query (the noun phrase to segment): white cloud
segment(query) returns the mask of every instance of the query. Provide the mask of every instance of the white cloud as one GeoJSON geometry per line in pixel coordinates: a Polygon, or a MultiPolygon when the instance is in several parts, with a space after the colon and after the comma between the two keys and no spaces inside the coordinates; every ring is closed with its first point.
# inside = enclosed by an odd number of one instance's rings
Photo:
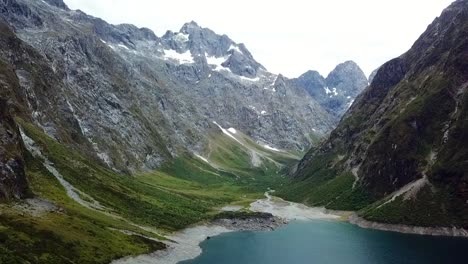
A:
{"type": "Polygon", "coordinates": [[[330,0],[310,1],[300,0],[278,1],[263,1],[239,0],[235,2],[219,0],[164,0],[64,0],[73,9],[80,9],[90,14],[104,19],[112,23],[132,23],[138,26],[151,28],[160,36],[168,29],[176,31],[186,22],[193,20],[205,27],[209,27],[218,33],[229,35],[235,42],[244,42],[256,59],[271,71],[294,77],[310,69],[318,70],[325,75],[338,63],[351,59],[356,61],[368,74],[383,63],[405,52],[432,21],[453,0],[353,0],[330,0]]]}

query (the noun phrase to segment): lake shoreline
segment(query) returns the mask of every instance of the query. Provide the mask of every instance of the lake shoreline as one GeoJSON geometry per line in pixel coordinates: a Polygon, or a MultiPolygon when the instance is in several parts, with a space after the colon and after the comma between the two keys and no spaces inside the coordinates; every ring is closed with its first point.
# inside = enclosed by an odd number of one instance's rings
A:
{"type": "Polygon", "coordinates": [[[135,256],[129,256],[112,261],[111,264],[148,264],[152,263],[156,264],[174,264],[195,258],[202,253],[200,245],[203,241],[225,233],[247,231],[272,231],[289,223],[286,220],[272,216],[270,219],[251,218],[243,219],[231,218],[233,219],[217,219],[207,224],[194,226],[175,233],[167,238],[174,242],[165,242],[167,248],[163,250],[159,250],[151,253],[135,256]]]}
{"type": "Polygon", "coordinates": [[[273,198],[270,194],[272,190],[265,193],[265,199],[258,200],[252,203],[248,209],[252,212],[265,215],[262,217],[247,217],[235,218],[237,217],[216,219],[209,223],[193,226],[175,233],[166,237],[175,242],[166,242],[167,249],[136,256],[130,256],[112,261],[111,264],[174,264],[195,258],[202,253],[200,245],[203,241],[225,233],[247,231],[272,231],[287,224],[293,220],[313,220],[317,219],[330,220],[339,220],[341,216],[329,213],[325,208],[312,208],[301,204],[285,201],[279,198],[273,198]]]}
{"type": "Polygon", "coordinates": [[[348,217],[348,222],[361,228],[377,230],[409,234],[420,235],[438,236],[457,237],[461,237],[468,238],[468,230],[463,229],[459,228],[439,227],[428,227],[412,226],[400,224],[389,224],[377,222],[370,221],[358,216],[355,212],[348,217]]]}
{"type": "Polygon", "coordinates": [[[174,264],[195,258],[203,252],[200,245],[203,241],[225,233],[248,231],[272,231],[285,225],[294,220],[324,220],[343,221],[362,228],[392,232],[420,235],[456,237],[463,237],[468,238],[468,231],[463,229],[437,227],[421,227],[402,225],[387,224],[369,221],[358,216],[355,212],[345,211],[336,211],[323,208],[309,207],[302,204],[286,201],[270,195],[273,190],[265,193],[266,199],[258,200],[250,204],[249,211],[261,214],[256,216],[247,216],[239,217],[235,214],[231,217],[226,217],[215,219],[208,223],[193,226],[175,233],[167,237],[167,238],[174,242],[166,242],[167,249],[143,255],[125,257],[121,259],[115,260],[110,264],[174,264]]]}

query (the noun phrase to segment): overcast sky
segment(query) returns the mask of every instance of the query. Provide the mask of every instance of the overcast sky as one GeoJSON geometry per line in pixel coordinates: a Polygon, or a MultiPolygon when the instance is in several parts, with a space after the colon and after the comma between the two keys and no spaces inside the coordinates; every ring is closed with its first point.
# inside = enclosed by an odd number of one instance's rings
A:
{"type": "Polygon", "coordinates": [[[427,27],[453,0],[296,0],[261,0],[146,0],[64,0],[73,9],[80,9],[88,14],[102,18],[111,23],[131,23],[141,27],[147,27],[155,31],[158,36],[162,36],[167,30],[178,31],[184,23],[194,20],[201,26],[210,28],[219,34],[225,34],[235,41],[244,43],[256,59],[272,72],[281,73],[289,77],[296,77],[308,70],[317,70],[325,77],[338,63],[348,60],[355,60],[367,74],[385,62],[405,52],[427,27]]]}

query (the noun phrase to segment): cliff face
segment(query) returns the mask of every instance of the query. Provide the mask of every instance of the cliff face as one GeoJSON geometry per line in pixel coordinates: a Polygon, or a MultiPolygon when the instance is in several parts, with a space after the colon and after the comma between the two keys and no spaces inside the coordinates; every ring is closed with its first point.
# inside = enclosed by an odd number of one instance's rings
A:
{"type": "Polygon", "coordinates": [[[366,208],[362,215],[371,220],[422,225],[468,226],[467,181],[468,171],[467,162],[467,97],[468,77],[467,73],[468,39],[468,1],[456,1],[435,20],[407,53],[383,65],[376,74],[370,86],[362,93],[327,140],[319,147],[310,151],[300,163],[295,174],[296,186],[284,193],[297,199],[304,199],[313,204],[322,204],[341,209],[355,209],[366,208]],[[334,194],[320,199],[315,193],[333,187],[334,194]],[[296,189],[303,195],[292,195],[296,189]],[[300,186],[301,181],[306,187],[300,186]]]}
{"type": "Polygon", "coordinates": [[[14,119],[15,116],[24,116],[24,111],[26,107],[26,98],[27,96],[20,86],[19,81],[14,69],[9,62],[14,61],[23,60],[20,58],[13,58],[12,54],[15,53],[23,54],[23,59],[29,55],[14,34],[7,25],[0,21],[0,46],[2,47],[0,63],[0,200],[6,200],[24,198],[28,195],[28,186],[25,173],[23,154],[23,147],[18,127],[14,119]]]}
{"type": "Polygon", "coordinates": [[[14,101],[10,99],[15,97],[8,90],[10,84],[6,82],[7,78],[11,78],[12,72],[8,72],[8,69],[3,68],[0,72],[0,81],[1,85],[0,90],[0,200],[5,200],[23,198],[27,195],[28,190],[24,167],[24,161],[22,155],[22,148],[20,134],[10,111],[15,109],[14,101]]]}

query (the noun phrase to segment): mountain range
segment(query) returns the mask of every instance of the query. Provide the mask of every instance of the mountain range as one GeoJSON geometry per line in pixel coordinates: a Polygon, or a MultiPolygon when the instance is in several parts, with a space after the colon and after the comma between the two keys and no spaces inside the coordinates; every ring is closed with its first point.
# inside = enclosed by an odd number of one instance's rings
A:
{"type": "MultiPolygon", "coordinates": [[[[2,1],[2,16],[24,45],[32,47],[44,66],[41,75],[54,75],[54,80],[42,80],[56,102],[51,108],[59,108],[49,112],[40,92],[29,71],[19,66],[13,50],[3,60],[14,65],[22,89],[30,89],[30,97],[27,103],[32,120],[54,138],[72,144],[97,157],[111,168],[122,171],[134,171],[155,169],[162,163],[186,150],[196,153],[203,153],[210,131],[218,129],[214,121],[224,127],[233,127],[242,131],[258,142],[286,149],[304,151],[320,136],[325,134],[332,129],[346,106],[341,105],[339,110],[335,112],[335,106],[328,107],[317,94],[335,96],[327,90],[315,92],[308,86],[269,72],[255,60],[244,44],[237,44],[225,35],[219,35],[192,22],[185,24],[179,32],[169,32],[158,38],[151,30],[126,24],[114,26],[78,11],[69,10],[61,1],[18,1],[2,1]],[[58,111],[62,113],[60,117],[53,115],[58,111]]],[[[359,84],[351,81],[348,87],[349,72],[335,72],[335,86],[340,85],[344,95],[347,89],[358,90],[365,88],[365,77],[359,76],[359,84]]],[[[360,75],[362,71],[355,66],[354,70],[360,75]]]]}

